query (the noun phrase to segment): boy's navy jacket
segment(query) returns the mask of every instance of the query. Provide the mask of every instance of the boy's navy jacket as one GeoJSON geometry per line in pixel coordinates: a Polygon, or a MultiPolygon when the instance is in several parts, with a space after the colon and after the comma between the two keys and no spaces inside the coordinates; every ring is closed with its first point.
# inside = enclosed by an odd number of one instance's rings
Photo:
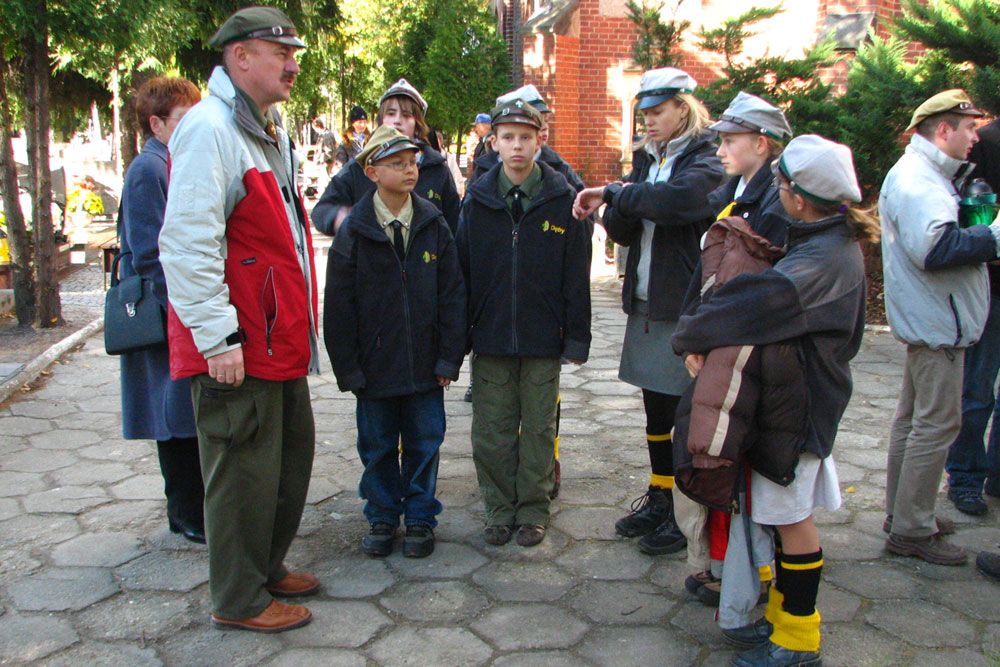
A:
{"type": "MultiPolygon", "coordinates": [[[[312,211],[311,218],[316,230],[328,235],[333,235],[333,225],[340,207],[350,207],[360,202],[362,197],[375,190],[375,184],[365,175],[363,167],[352,158],[332,179],[312,211]]],[[[444,216],[453,235],[456,233],[461,203],[452,175],[443,156],[427,144],[421,143],[421,160],[417,184],[412,193],[433,203],[444,216]]]]}
{"type": "Polygon", "coordinates": [[[465,351],[466,316],[465,291],[452,234],[442,214],[432,203],[413,195],[413,215],[404,262],[399,261],[389,238],[377,221],[373,203],[374,192],[368,192],[352,210],[334,238],[328,261],[324,308],[324,340],[340,390],[354,392],[360,398],[375,399],[427,391],[438,386],[437,375],[456,381],[465,351]]]}
{"type": "Polygon", "coordinates": [[[457,243],[468,294],[468,321],[471,347],[479,355],[555,358],[561,356],[574,361],[585,362],[589,356],[591,311],[586,226],[571,215],[575,193],[563,177],[543,162],[537,162],[542,171],[542,189],[517,225],[499,193],[497,180],[502,164],[496,164],[468,190],[463,204],[457,243]]]}
{"type": "Polygon", "coordinates": [[[671,343],[678,354],[705,354],[714,348],[732,345],[763,345],[800,338],[808,390],[808,425],[802,449],[824,457],[829,455],[833,446],[838,424],[850,398],[853,386],[849,362],[858,352],[864,329],[866,281],[861,248],[842,214],[814,223],[793,222],[789,225],[787,254],[774,267],[761,273],[740,275],[718,288],[698,306],[697,310],[680,318],[671,343]]]}
{"type": "Polygon", "coordinates": [[[606,208],[602,222],[611,239],[620,245],[629,247],[622,295],[624,312],[631,315],[640,254],[639,250],[644,218],[656,224],[652,240],[648,292],[649,318],[654,321],[677,320],[696,266],[700,259],[700,238],[716,218],[707,197],[720,183],[724,174],[721,162],[716,156],[715,133],[708,131],[694,137],[673,163],[669,180],[652,183],[645,182],[654,159],[647,150],[633,151],[633,171],[623,179],[630,186],[608,185],[605,191],[606,208]]]}

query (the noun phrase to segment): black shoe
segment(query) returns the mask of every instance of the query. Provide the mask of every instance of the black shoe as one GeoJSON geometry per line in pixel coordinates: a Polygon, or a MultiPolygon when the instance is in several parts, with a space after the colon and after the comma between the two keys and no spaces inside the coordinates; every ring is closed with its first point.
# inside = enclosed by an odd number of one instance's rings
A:
{"type": "Polygon", "coordinates": [[[427,525],[407,525],[403,545],[403,553],[404,557],[413,558],[423,558],[429,556],[434,550],[435,540],[432,528],[427,525]]]}
{"type": "Polygon", "coordinates": [[[468,389],[464,396],[464,402],[471,403],[473,402],[473,388],[471,384],[468,389]]]}
{"type": "Polygon", "coordinates": [[[957,509],[962,513],[974,516],[981,516],[987,514],[988,508],[983,499],[981,493],[969,488],[953,487],[949,487],[948,494],[948,499],[952,501],[957,509]]]}
{"type": "Polygon", "coordinates": [[[676,523],[671,509],[668,518],[661,523],[654,531],[641,538],[638,542],[639,551],[651,555],[663,555],[677,552],[685,548],[687,544],[687,539],[681,532],[676,523]]]}
{"type": "Polygon", "coordinates": [[[715,582],[720,582],[721,580],[715,577],[708,569],[688,576],[685,581],[685,589],[691,594],[697,596],[700,589],[706,585],[715,582]]]}
{"type": "Polygon", "coordinates": [[[169,528],[172,533],[179,533],[186,539],[194,543],[202,544],[206,544],[206,539],[204,525],[191,522],[168,519],[169,528]]]}
{"type": "Polygon", "coordinates": [[[734,655],[731,659],[729,664],[733,667],[821,667],[822,661],[819,652],[809,652],[793,651],[777,645],[769,640],[747,652],[734,655]]]}
{"type": "Polygon", "coordinates": [[[381,557],[389,556],[392,551],[396,527],[386,523],[374,523],[371,524],[369,533],[364,536],[362,544],[363,551],[370,556],[381,557]]]}
{"type": "Polygon", "coordinates": [[[657,529],[668,517],[672,517],[672,498],[669,491],[658,487],[650,486],[647,492],[631,503],[631,513],[615,522],[616,532],[625,537],[635,537],[647,535],[657,529]]]}
{"type": "Polygon", "coordinates": [[[976,567],[981,573],[996,580],[1000,580],[1000,553],[980,552],[976,559],[976,567]]]}
{"type": "Polygon", "coordinates": [[[752,649],[769,642],[769,638],[773,630],[773,625],[767,619],[762,617],[758,621],[739,628],[731,629],[722,629],[722,634],[725,640],[730,644],[742,649],[752,649]]]}

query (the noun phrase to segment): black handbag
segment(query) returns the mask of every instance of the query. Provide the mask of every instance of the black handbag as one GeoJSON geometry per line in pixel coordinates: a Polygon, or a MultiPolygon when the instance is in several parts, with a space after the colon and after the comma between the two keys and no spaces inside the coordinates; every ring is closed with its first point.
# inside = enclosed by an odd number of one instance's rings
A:
{"type": "Polygon", "coordinates": [[[118,355],[130,352],[166,345],[166,320],[164,310],[154,296],[152,282],[135,275],[120,280],[118,274],[118,265],[122,258],[131,252],[119,253],[114,259],[111,270],[111,282],[105,298],[104,336],[106,352],[110,355],[118,355]]]}

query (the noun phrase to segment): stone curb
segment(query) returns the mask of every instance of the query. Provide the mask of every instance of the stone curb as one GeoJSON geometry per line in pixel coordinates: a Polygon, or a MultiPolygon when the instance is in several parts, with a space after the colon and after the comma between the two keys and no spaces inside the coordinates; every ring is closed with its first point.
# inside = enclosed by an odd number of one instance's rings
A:
{"type": "Polygon", "coordinates": [[[51,346],[37,358],[25,365],[23,369],[0,384],[0,404],[5,401],[24,384],[34,381],[43,371],[61,356],[87,338],[102,330],[104,322],[103,316],[86,325],[82,328],[51,346]]]}

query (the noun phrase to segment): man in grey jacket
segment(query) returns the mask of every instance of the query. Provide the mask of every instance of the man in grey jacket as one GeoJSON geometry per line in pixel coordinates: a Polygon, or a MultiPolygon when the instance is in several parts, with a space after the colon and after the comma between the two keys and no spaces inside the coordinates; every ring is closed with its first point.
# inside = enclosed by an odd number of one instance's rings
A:
{"type": "Polygon", "coordinates": [[[943,565],[962,565],[968,556],[963,549],[942,540],[941,525],[935,521],[934,509],[949,446],[960,430],[964,350],[980,338],[988,314],[989,292],[985,263],[997,257],[1000,238],[1000,222],[962,229],[958,224],[958,189],[973,166],[965,160],[977,140],[976,121],[982,115],[962,89],[941,92],[919,105],[909,126],[917,130],[903,155],[883,182],[879,203],[883,227],[883,260],[887,316],[894,335],[908,345],[903,384],[890,436],[887,475],[885,530],[890,533],[886,548],[892,553],[916,557],[943,565]]]}

